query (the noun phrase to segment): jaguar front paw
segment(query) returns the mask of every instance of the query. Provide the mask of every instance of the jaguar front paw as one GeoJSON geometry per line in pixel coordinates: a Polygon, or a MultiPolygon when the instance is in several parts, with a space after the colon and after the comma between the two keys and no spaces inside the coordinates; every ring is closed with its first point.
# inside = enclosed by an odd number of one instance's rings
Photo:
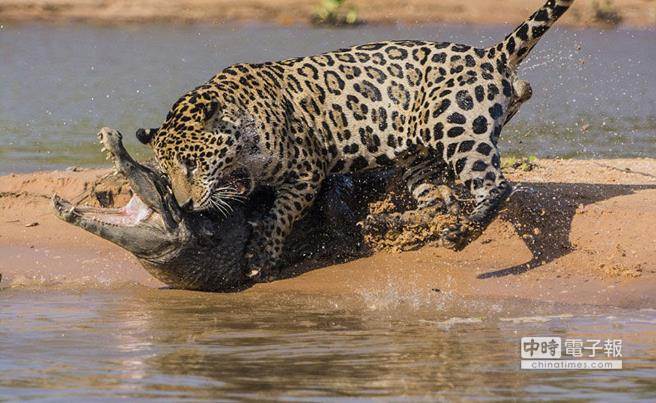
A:
{"type": "Polygon", "coordinates": [[[277,261],[276,257],[272,255],[267,247],[269,240],[261,231],[263,227],[262,223],[255,222],[250,224],[253,226],[253,231],[244,256],[244,273],[250,279],[255,282],[269,282],[275,280],[277,276],[275,270],[277,261]]]}
{"type": "Polygon", "coordinates": [[[276,279],[277,277],[274,269],[275,265],[272,259],[267,254],[260,250],[261,251],[247,251],[244,256],[245,260],[245,264],[244,268],[246,276],[254,282],[270,282],[276,279]]]}

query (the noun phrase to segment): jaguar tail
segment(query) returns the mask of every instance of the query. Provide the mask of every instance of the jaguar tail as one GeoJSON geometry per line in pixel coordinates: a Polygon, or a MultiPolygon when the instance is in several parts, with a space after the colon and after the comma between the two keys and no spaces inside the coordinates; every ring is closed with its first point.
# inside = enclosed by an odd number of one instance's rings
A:
{"type": "Polygon", "coordinates": [[[506,37],[502,43],[498,44],[496,49],[507,59],[506,63],[512,67],[518,66],[527,56],[543,35],[571,6],[575,0],[549,0],[538,10],[506,37]]]}

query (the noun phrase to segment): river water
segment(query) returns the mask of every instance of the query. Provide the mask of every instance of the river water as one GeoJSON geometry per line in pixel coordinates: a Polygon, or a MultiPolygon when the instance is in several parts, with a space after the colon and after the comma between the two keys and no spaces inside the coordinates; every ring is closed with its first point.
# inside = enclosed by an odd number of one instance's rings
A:
{"type": "Polygon", "coordinates": [[[373,298],[369,295],[341,296],[246,294],[224,295],[148,289],[137,286],[90,290],[3,290],[0,297],[0,398],[17,399],[45,398],[66,401],[115,398],[181,400],[225,399],[229,400],[352,401],[376,397],[388,401],[417,401],[489,399],[556,399],[564,401],[652,401],[656,393],[654,370],[656,363],[656,313],[652,310],[630,311],[608,308],[538,305],[525,301],[454,300],[447,299],[399,301],[399,295],[373,298]],[[520,337],[539,335],[590,340],[622,339],[623,371],[520,371],[520,337]]]}
{"type": "MultiPolygon", "coordinates": [[[[1,27],[0,37],[0,173],[94,165],[103,163],[93,135],[101,126],[111,126],[131,134],[138,127],[155,127],[161,123],[170,105],[182,94],[207,80],[220,69],[237,62],[258,62],[318,53],[358,43],[389,39],[423,39],[489,46],[502,38],[512,27],[482,27],[440,25],[402,26],[376,26],[336,30],[299,27],[239,26],[156,26],[122,28],[86,26],[19,25],[1,27]]],[[[504,131],[501,144],[502,155],[517,154],[544,157],[643,157],[656,155],[656,53],[655,31],[612,30],[614,31],[555,29],[545,37],[521,70],[522,77],[531,82],[535,96],[504,131]]],[[[135,150],[145,155],[145,148],[134,146],[135,150]]]]}
{"type": "MultiPolygon", "coordinates": [[[[391,292],[374,298],[371,294],[332,296],[263,293],[211,294],[149,289],[139,285],[105,285],[100,278],[97,283],[53,286],[46,284],[0,288],[0,399],[45,399],[63,401],[84,401],[122,398],[172,400],[359,400],[376,397],[389,401],[469,400],[478,397],[492,400],[545,398],[570,401],[653,400],[656,395],[656,311],[599,307],[544,305],[524,301],[454,300],[447,296],[425,301],[391,292]],[[521,336],[546,336],[589,339],[623,339],[623,371],[519,371],[521,336]]],[[[357,43],[386,39],[414,38],[491,45],[512,27],[415,26],[377,26],[340,30],[261,26],[193,26],[97,27],[82,25],[19,25],[0,27],[0,174],[66,167],[104,165],[93,133],[106,124],[131,134],[138,127],[158,126],[170,104],[182,93],[203,82],[221,68],[236,62],[255,62],[316,53],[357,43]]],[[[522,68],[522,76],[533,84],[534,96],[503,134],[502,153],[551,157],[655,157],[656,147],[656,31],[609,31],[556,29],[545,38],[522,68]]],[[[147,151],[130,139],[127,146],[138,155],[147,156],[147,151]]]]}

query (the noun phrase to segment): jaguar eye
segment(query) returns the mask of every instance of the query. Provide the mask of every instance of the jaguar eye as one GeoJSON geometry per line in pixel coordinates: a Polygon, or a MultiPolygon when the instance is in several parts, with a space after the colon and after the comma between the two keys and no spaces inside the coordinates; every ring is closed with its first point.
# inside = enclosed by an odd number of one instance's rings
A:
{"type": "Polygon", "coordinates": [[[197,167],[196,160],[190,157],[185,157],[181,159],[181,162],[185,168],[187,175],[190,176],[195,171],[197,167]]]}

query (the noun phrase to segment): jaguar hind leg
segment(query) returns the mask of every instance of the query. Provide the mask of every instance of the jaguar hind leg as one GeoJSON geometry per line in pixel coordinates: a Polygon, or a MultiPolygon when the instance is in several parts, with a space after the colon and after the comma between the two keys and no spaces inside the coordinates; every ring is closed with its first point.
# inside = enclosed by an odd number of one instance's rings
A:
{"type": "Polygon", "coordinates": [[[445,184],[448,183],[448,169],[446,164],[438,162],[437,157],[429,157],[414,160],[407,168],[403,174],[402,178],[405,183],[408,190],[417,204],[417,209],[431,209],[445,213],[457,214],[459,211],[459,206],[450,187],[445,184]]]}
{"type": "Polygon", "coordinates": [[[512,191],[512,186],[506,181],[500,168],[500,160],[497,148],[491,144],[482,143],[477,148],[477,153],[458,159],[456,169],[461,180],[466,184],[474,198],[475,206],[473,210],[464,221],[450,226],[443,231],[441,240],[444,246],[457,250],[461,250],[478,237],[493,220],[512,191]]]}

